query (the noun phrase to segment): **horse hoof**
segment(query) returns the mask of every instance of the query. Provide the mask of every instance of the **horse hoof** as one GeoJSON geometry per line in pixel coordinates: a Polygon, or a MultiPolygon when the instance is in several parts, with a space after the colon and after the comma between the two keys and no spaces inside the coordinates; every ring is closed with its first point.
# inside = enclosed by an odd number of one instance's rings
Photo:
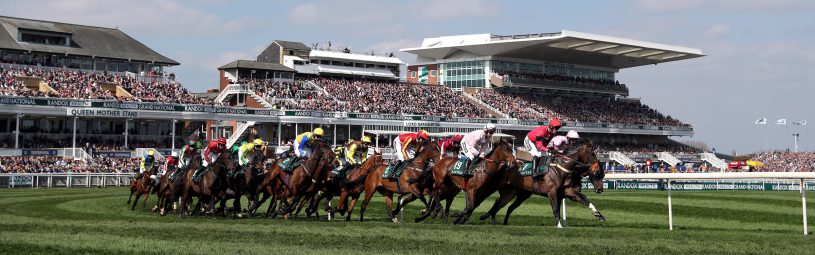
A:
{"type": "Polygon", "coordinates": [[[606,219],[602,216],[600,216],[599,219],[600,222],[606,222],[606,219]]]}
{"type": "Polygon", "coordinates": [[[396,218],[392,218],[392,222],[395,223],[400,223],[398,219],[396,218]]]}

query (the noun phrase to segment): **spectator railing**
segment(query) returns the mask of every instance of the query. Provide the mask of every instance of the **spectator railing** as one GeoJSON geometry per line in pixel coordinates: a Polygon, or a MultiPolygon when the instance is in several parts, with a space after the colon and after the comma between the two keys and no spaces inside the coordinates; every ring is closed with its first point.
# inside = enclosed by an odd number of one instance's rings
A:
{"type": "Polygon", "coordinates": [[[472,102],[488,109],[491,111],[501,115],[501,117],[505,119],[509,119],[510,117],[508,114],[504,113],[498,109],[494,107],[465,92],[466,93],[462,93],[462,96],[468,99],[472,102]]]}
{"type": "Polygon", "coordinates": [[[623,153],[614,151],[610,151],[608,154],[609,158],[610,159],[622,165],[627,166],[632,166],[636,164],[636,162],[630,158],[624,155],[623,153]]]}
{"type": "Polygon", "coordinates": [[[675,166],[682,162],[670,153],[668,152],[657,152],[656,155],[658,160],[662,161],[671,166],[675,166]]]}
{"type": "Polygon", "coordinates": [[[62,156],[65,157],[70,157],[76,160],[80,160],[84,161],[91,160],[92,156],[85,151],[84,149],[80,148],[64,148],[62,152],[62,156]]]}
{"type": "Polygon", "coordinates": [[[226,99],[229,95],[240,94],[245,94],[251,92],[251,90],[247,85],[239,84],[230,84],[224,88],[215,99],[216,102],[221,102],[226,99]]]}
{"type": "Polygon", "coordinates": [[[713,153],[705,152],[706,153],[701,153],[701,159],[706,162],[710,163],[714,167],[718,168],[721,170],[727,169],[727,163],[723,160],[717,157],[713,153]]]}
{"type": "Polygon", "coordinates": [[[239,122],[235,131],[227,140],[227,145],[226,143],[227,148],[229,148],[237,141],[238,141],[249,128],[255,125],[256,121],[247,121],[245,122],[239,122]]]}
{"type": "Polygon", "coordinates": [[[628,88],[623,85],[608,85],[587,83],[539,79],[531,78],[524,78],[507,76],[503,78],[504,85],[520,87],[545,88],[559,90],[568,90],[588,92],[595,92],[628,95],[628,88]]]}
{"type": "Polygon", "coordinates": [[[96,186],[100,187],[111,186],[127,186],[134,173],[0,173],[0,188],[12,188],[29,187],[33,188],[70,187],[91,187],[96,186]]]}

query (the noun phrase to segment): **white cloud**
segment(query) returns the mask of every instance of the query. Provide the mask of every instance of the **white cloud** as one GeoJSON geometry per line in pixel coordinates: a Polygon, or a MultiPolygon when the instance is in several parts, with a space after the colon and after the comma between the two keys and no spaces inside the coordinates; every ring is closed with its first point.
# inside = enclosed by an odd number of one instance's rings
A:
{"type": "Polygon", "coordinates": [[[723,36],[729,34],[731,30],[729,25],[722,24],[714,24],[708,28],[703,32],[705,36],[712,37],[718,37],[723,36]]]}
{"type": "Polygon", "coordinates": [[[168,0],[122,1],[90,0],[50,0],[38,2],[36,8],[32,8],[31,1],[6,1],[0,2],[0,7],[3,11],[4,15],[63,22],[106,27],[117,27],[128,33],[146,34],[168,36],[201,36],[229,34],[251,28],[257,19],[250,17],[244,17],[236,19],[230,19],[196,8],[195,4],[186,4],[178,1],[168,0]]]}
{"type": "Polygon", "coordinates": [[[799,12],[812,11],[815,6],[815,2],[810,0],[709,0],[705,1],[701,0],[637,0],[637,5],[642,8],[653,11],[684,11],[696,9],[727,11],[759,11],[763,12],[772,11],[790,11],[799,12]]]}

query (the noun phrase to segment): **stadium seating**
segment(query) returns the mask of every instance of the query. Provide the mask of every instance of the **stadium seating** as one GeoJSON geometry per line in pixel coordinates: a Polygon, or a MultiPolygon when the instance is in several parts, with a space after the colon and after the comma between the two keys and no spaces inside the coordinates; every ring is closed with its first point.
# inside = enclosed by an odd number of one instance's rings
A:
{"type": "Polygon", "coordinates": [[[757,154],[752,157],[751,161],[758,161],[764,163],[764,167],[759,167],[758,171],[779,172],[815,171],[815,152],[763,152],[757,154]]]}

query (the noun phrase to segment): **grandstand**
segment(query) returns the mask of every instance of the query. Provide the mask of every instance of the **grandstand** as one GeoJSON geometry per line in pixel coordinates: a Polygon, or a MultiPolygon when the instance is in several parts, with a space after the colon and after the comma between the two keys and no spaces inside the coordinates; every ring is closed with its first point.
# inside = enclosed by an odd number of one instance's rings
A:
{"type": "MultiPolygon", "coordinates": [[[[538,125],[545,125],[552,116],[566,120],[564,130],[576,130],[602,145],[606,152],[602,158],[609,168],[624,166],[628,169],[647,160],[673,166],[683,161],[718,166],[722,160],[668,139],[672,136],[689,136],[694,133],[691,126],[628,97],[628,87],[615,79],[616,72],[625,68],[703,56],[699,50],[567,31],[559,33],[516,36],[481,35],[427,38],[421,47],[402,50],[417,55],[417,61],[403,74],[404,63],[396,57],[318,47],[290,41],[275,40],[253,60],[236,60],[218,67],[219,78],[218,87],[201,94],[191,93],[164,68],[180,64],[165,57],[117,29],[0,16],[0,60],[0,141],[2,156],[45,155],[49,157],[63,157],[85,163],[101,158],[132,158],[154,149],[161,156],[178,149],[187,136],[197,136],[203,139],[226,137],[230,144],[245,139],[262,138],[278,149],[286,148],[297,134],[318,127],[325,129],[329,140],[336,144],[372,134],[378,147],[387,148],[395,134],[426,129],[437,137],[480,129],[486,123],[495,123],[505,135],[518,138],[538,125]]],[[[50,158],[42,162],[61,162],[50,158]]]]}

